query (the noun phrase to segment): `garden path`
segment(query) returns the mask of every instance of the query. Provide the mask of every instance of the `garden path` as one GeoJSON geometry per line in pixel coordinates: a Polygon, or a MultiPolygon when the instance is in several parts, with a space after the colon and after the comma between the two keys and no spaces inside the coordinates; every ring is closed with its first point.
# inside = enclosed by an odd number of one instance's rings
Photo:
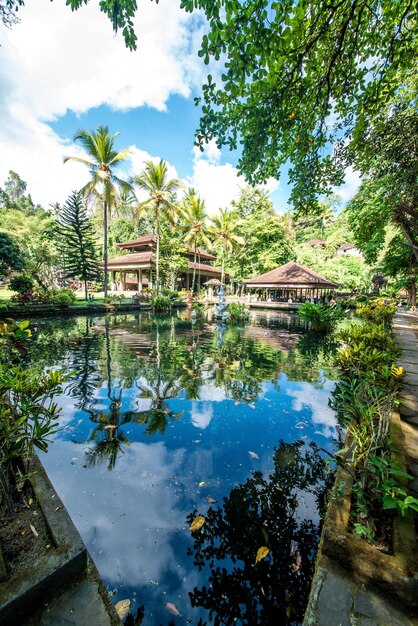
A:
{"type": "MultiPolygon", "coordinates": [[[[402,607],[392,605],[385,596],[356,583],[346,572],[320,552],[318,558],[309,602],[302,626],[409,626],[418,624],[418,620],[407,615],[402,607]]],[[[405,442],[408,470],[414,478],[410,484],[411,494],[418,498],[418,314],[404,311],[397,311],[393,324],[393,333],[403,353],[398,362],[406,372],[405,380],[400,396],[401,404],[399,409],[405,442]]]]}
{"type": "Polygon", "coordinates": [[[393,330],[398,344],[402,350],[402,354],[398,361],[399,365],[403,367],[406,374],[400,397],[401,403],[399,409],[404,437],[408,471],[414,478],[410,484],[411,494],[418,498],[418,314],[405,311],[398,311],[394,317],[393,330]]]}

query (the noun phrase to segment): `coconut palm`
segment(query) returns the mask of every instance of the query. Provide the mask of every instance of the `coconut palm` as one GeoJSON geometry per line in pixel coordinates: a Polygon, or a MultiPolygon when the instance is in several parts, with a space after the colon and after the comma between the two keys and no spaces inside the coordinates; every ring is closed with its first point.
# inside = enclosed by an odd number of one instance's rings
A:
{"type": "Polygon", "coordinates": [[[149,197],[138,205],[138,215],[147,210],[151,214],[155,225],[156,243],[156,286],[157,294],[159,291],[159,265],[160,243],[160,235],[161,219],[165,218],[171,223],[175,222],[178,212],[178,207],[175,201],[175,192],[183,186],[177,178],[168,179],[167,161],[160,160],[158,164],[151,161],[146,162],[144,171],[140,174],[132,177],[131,182],[141,190],[147,192],[149,197]]]}
{"type": "Polygon", "coordinates": [[[104,264],[104,294],[107,298],[108,286],[108,244],[107,240],[108,220],[108,213],[115,204],[117,196],[117,184],[123,189],[130,189],[130,184],[120,179],[113,174],[112,168],[127,158],[130,149],[125,149],[118,153],[114,148],[114,144],[119,132],[110,137],[108,126],[99,126],[96,131],[79,130],[74,137],[74,142],[80,142],[89,157],[68,156],[64,158],[64,163],[71,160],[81,163],[89,168],[91,179],[80,191],[87,197],[98,196],[103,201],[104,264]]]}
{"type": "Polygon", "coordinates": [[[224,268],[226,256],[234,251],[238,247],[244,245],[245,241],[242,237],[236,234],[236,232],[240,222],[235,213],[226,209],[220,209],[219,214],[212,218],[211,233],[214,247],[220,250],[222,259],[222,265],[221,282],[224,283],[224,268]]]}
{"type": "Polygon", "coordinates": [[[184,241],[193,247],[194,255],[194,262],[192,284],[192,291],[194,291],[195,285],[196,268],[198,249],[199,246],[210,247],[210,241],[208,236],[209,232],[207,220],[208,216],[206,212],[205,203],[196,193],[194,189],[190,188],[183,201],[181,207],[182,225],[182,229],[185,233],[184,241]]]}

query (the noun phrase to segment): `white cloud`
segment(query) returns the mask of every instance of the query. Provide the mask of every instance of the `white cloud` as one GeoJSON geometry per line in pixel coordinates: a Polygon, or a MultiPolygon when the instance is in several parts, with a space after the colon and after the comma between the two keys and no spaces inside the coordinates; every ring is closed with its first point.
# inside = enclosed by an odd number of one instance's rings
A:
{"type": "Polygon", "coordinates": [[[133,53],[125,48],[122,34],[112,37],[110,23],[93,2],[74,13],[63,3],[39,0],[28,4],[19,11],[21,22],[12,29],[2,31],[2,45],[0,49],[0,78],[3,88],[0,94],[0,111],[2,118],[0,137],[3,156],[0,166],[0,185],[7,176],[9,168],[17,171],[27,183],[34,200],[48,206],[52,201],[64,201],[71,189],[81,187],[86,180],[85,168],[71,164],[63,165],[63,156],[73,152],[73,148],[55,133],[46,122],[57,119],[69,110],[80,113],[104,104],[123,110],[146,105],[163,111],[169,97],[176,93],[188,98],[194,85],[200,85],[202,81],[202,68],[196,53],[201,27],[198,16],[188,14],[180,9],[177,2],[170,0],[158,6],[154,3],[141,3],[136,22],[136,30],[138,34],[138,50],[133,53]]]}
{"type": "Polygon", "coordinates": [[[311,417],[312,423],[320,427],[323,435],[328,438],[335,436],[338,423],[334,411],[327,405],[327,399],[335,385],[332,381],[326,380],[322,388],[317,387],[310,383],[302,382],[293,383],[285,389],[286,395],[293,397],[292,409],[297,412],[301,411],[307,407],[311,412],[311,417]]]}
{"type": "MultiPolygon", "coordinates": [[[[221,152],[216,145],[215,141],[211,140],[206,146],[203,153],[197,146],[193,148],[194,159],[193,174],[189,183],[198,190],[200,194],[205,200],[208,212],[213,215],[221,208],[228,207],[232,201],[238,196],[241,190],[247,186],[245,179],[239,175],[237,169],[229,163],[221,164],[221,152]]],[[[277,180],[271,178],[264,187],[268,193],[272,193],[278,188],[279,184],[277,180]]]]}
{"type": "Polygon", "coordinates": [[[341,197],[344,204],[351,200],[357,191],[360,186],[361,182],[360,174],[351,167],[348,167],[345,172],[345,180],[344,184],[340,187],[334,189],[334,193],[341,197]]]}

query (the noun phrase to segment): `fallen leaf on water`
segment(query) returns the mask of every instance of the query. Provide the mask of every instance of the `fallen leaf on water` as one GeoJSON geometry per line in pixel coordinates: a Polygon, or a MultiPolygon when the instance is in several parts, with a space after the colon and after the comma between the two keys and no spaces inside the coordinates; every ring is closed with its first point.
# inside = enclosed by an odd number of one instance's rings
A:
{"type": "Polygon", "coordinates": [[[208,496],[206,496],[206,499],[208,503],[213,504],[218,502],[219,501],[208,496]]]}
{"type": "Polygon", "coordinates": [[[257,459],[259,458],[258,454],[252,451],[248,451],[249,454],[252,458],[257,459]]]}
{"type": "Polygon", "coordinates": [[[176,606],[172,603],[168,602],[170,603],[166,603],[166,609],[173,615],[181,617],[181,615],[179,611],[176,606]]]}
{"type": "Polygon", "coordinates": [[[131,602],[129,599],[125,599],[120,601],[115,605],[115,609],[118,615],[121,620],[125,617],[128,612],[130,608],[131,602]]]}
{"type": "Polygon", "coordinates": [[[106,429],[113,430],[117,428],[117,427],[118,426],[109,424],[105,426],[104,429],[106,429]]]}
{"type": "Polygon", "coordinates": [[[204,525],[205,521],[205,520],[204,516],[197,516],[193,521],[189,528],[192,532],[199,530],[204,525]]]}
{"type": "Polygon", "coordinates": [[[29,506],[31,506],[33,504],[33,500],[31,497],[28,501],[29,506]]]}
{"type": "Polygon", "coordinates": [[[202,480],[199,484],[199,487],[201,487],[205,486],[205,482],[203,481],[202,480]]]}
{"type": "Polygon", "coordinates": [[[255,563],[256,564],[263,559],[268,555],[270,551],[268,547],[264,546],[263,546],[258,549],[256,558],[255,563]]]}
{"type": "Polygon", "coordinates": [[[28,524],[30,525],[30,528],[36,538],[37,536],[38,538],[39,534],[32,524],[28,524]]]}

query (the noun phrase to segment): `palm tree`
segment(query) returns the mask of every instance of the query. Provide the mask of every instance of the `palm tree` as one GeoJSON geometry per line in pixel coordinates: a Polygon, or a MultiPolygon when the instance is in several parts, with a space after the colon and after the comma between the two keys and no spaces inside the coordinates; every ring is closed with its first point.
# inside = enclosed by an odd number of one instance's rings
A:
{"type": "Polygon", "coordinates": [[[192,291],[194,291],[195,285],[196,266],[198,247],[201,246],[210,247],[210,242],[208,235],[207,215],[204,201],[196,193],[194,189],[190,188],[183,201],[182,206],[182,230],[186,231],[184,241],[193,246],[194,254],[194,262],[192,284],[192,291]]]}
{"type": "Polygon", "coordinates": [[[139,214],[144,210],[150,211],[156,226],[156,288],[158,294],[159,292],[159,265],[160,243],[160,235],[161,217],[166,218],[170,223],[174,223],[177,216],[178,207],[175,202],[175,192],[183,186],[177,178],[168,179],[167,166],[167,162],[161,159],[158,164],[151,161],[145,163],[146,167],[140,175],[132,177],[131,182],[140,189],[148,193],[148,199],[138,205],[138,210],[139,214]]]}
{"type": "Polygon", "coordinates": [[[114,206],[117,196],[116,184],[123,189],[130,189],[130,184],[116,177],[111,168],[127,158],[130,149],[125,149],[120,152],[114,151],[114,143],[119,133],[110,136],[108,126],[99,126],[96,131],[79,130],[74,137],[75,142],[80,141],[89,158],[70,156],[64,158],[64,163],[70,160],[85,164],[89,169],[91,180],[80,190],[86,197],[99,196],[103,202],[103,215],[104,221],[103,225],[104,237],[104,296],[107,297],[108,289],[108,244],[107,240],[108,220],[108,211],[114,206]]]}
{"type": "Polygon", "coordinates": [[[221,251],[222,261],[222,265],[221,282],[224,283],[224,267],[226,255],[232,253],[238,246],[242,246],[245,242],[244,239],[236,234],[237,227],[240,225],[240,221],[237,217],[235,213],[226,209],[220,209],[219,214],[212,218],[211,232],[213,240],[214,247],[219,249],[221,251]]]}

